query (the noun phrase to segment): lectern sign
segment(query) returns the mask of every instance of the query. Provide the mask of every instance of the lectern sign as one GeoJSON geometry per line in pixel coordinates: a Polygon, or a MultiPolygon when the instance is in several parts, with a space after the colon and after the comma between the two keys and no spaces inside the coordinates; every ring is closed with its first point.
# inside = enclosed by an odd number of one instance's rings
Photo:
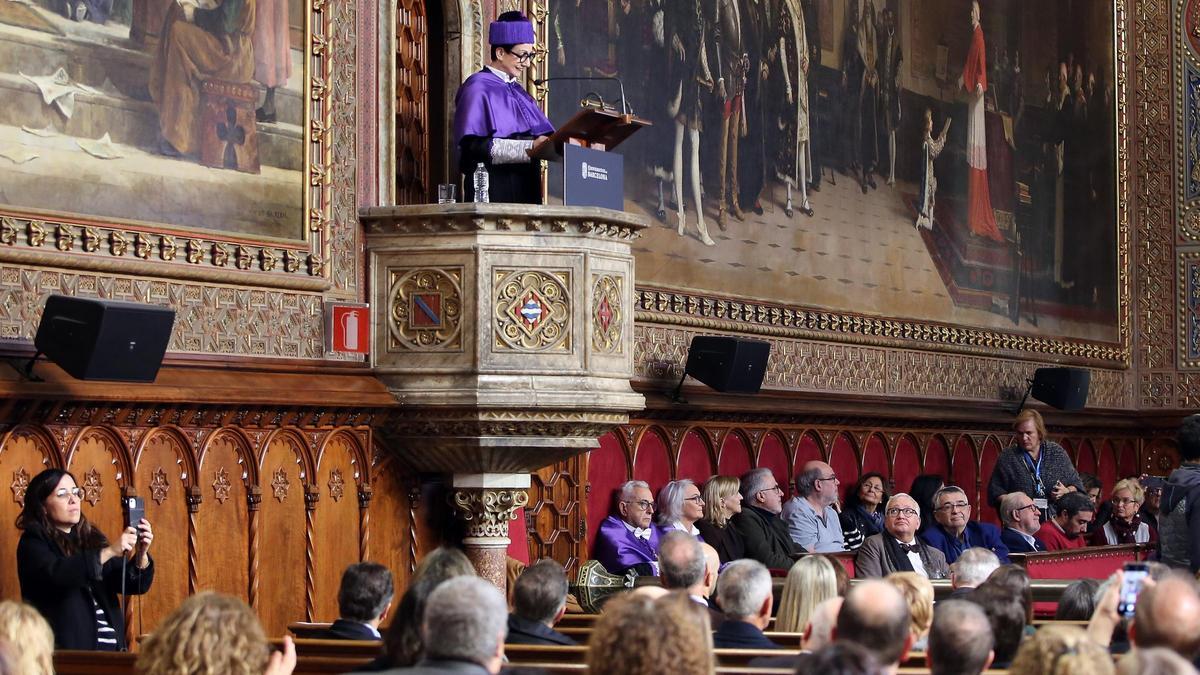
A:
{"type": "Polygon", "coordinates": [[[327,350],[334,352],[364,354],[369,353],[370,337],[370,314],[369,305],[345,303],[326,303],[326,324],[327,350]]]}
{"type": "Polygon", "coordinates": [[[623,158],[619,154],[566,144],[563,148],[564,176],[564,204],[570,206],[593,206],[620,210],[624,209],[623,176],[623,158]]]}

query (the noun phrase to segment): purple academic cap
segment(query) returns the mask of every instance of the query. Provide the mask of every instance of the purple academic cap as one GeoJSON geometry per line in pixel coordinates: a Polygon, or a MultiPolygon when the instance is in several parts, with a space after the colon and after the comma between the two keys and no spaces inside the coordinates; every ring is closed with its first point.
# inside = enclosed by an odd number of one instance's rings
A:
{"type": "Polygon", "coordinates": [[[533,25],[529,20],[523,18],[522,20],[510,21],[493,21],[489,27],[489,44],[498,45],[533,44],[535,40],[533,25]]]}

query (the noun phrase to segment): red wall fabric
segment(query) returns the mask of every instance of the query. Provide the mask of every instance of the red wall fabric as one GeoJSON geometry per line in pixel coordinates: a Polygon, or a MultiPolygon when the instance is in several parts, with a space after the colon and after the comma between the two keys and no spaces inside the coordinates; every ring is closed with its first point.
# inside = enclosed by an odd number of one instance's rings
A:
{"type": "Polygon", "coordinates": [[[722,444],[718,461],[718,473],[722,475],[739,476],[748,471],[753,467],[752,457],[748,446],[739,434],[731,433],[726,436],[722,444]]]}
{"type": "Polygon", "coordinates": [[[689,430],[681,443],[677,466],[676,479],[691,479],[701,486],[714,472],[708,443],[700,433],[694,430],[689,430]]]}
{"type": "Polygon", "coordinates": [[[645,481],[649,484],[651,490],[655,495],[668,482],[672,479],[672,464],[667,442],[663,435],[655,428],[651,428],[639,438],[633,465],[633,479],[645,481]]]}
{"type": "MultiPolygon", "coordinates": [[[[768,434],[762,439],[757,466],[771,469],[776,479],[782,487],[792,482],[789,478],[789,462],[787,450],[781,439],[775,434],[768,434]]],[[[790,494],[791,490],[785,488],[785,494],[790,494]]]]}
{"type": "Polygon", "coordinates": [[[839,433],[835,438],[832,445],[829,459],[827,461],[840,480],[840,497],[844,501],[846,492],[856,482],[859,475],[859,458],[854,441],[851,436],[845,433],[839,433]]]}
{"type": "Polygon", "coordinates": [[[587,514],[588,542],[594,541],[600,524],[613,508],[613,496],[617,487],[627,479],[631,472],[625,445],[616,433],[607,433],[599,439],[600,447],[590,452],[588,462],[588,479],[591,488],[587,497],[588,516],[587,514]]]}
{"type": "Polygon", "coordinates": [[[895,492],[908,492],[914,478],[922,472],[922,468],[917,445],[915,439],[906,434],[899,438],[896,445],[895,456],[893,461],[892,480],[895,492]]]}

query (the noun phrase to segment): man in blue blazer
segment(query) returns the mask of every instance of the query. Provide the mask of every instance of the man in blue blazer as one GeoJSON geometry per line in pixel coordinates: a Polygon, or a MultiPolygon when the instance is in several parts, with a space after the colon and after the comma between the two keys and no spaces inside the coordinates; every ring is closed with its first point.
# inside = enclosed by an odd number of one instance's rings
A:
{"type": "Polygon", "coordinates": [[[768,649],[781,649],[780,645],[771,641],[763,632],[770,621],[773,607],[773,586],[769,570],[761,563],[752,559],[741,559],[731,563],[720,573],[717,583],[717,595],[726,618],[712,635],[715,648],[768,649]]]}
{"type": "Polygon", "coordinates": [[[1008,564],[1009,548],[1002,542],[1000,530],[994,525],[970,520],[971,506],[964,491],[956,486],[945,486],[933,495],[934,517],[937,524],[927,530],[921,536],[925,543],[941,551],[945,556],[948,564],[955,562],[960,554],[972,547],[984,548],[994,552],[1002,564],[1008,564]]]}
{"type": "Polygon", "coordinates": [[[1001,496],[999,514],[1003,527],[1001,539],[1011,553],[1026,553],[1043,552],[1047,550],[1043,542],[1033,536],[1041,527],[1039,510],[1033,499],[1023,492],[1014,492],[1001,496]]]}

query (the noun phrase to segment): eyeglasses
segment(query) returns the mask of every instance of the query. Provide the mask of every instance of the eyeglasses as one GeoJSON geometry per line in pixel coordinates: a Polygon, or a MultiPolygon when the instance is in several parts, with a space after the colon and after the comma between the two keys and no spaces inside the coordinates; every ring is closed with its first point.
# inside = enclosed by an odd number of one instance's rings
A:
{"type": "Polygon", "coordinates": [[[1018,514],[1023,511],[1033,509],[1038,509],[1037,505],[1034,503],[1030,503],[1030,504],[1014,509],[1014,514],[1018,514]]]}
{"type": "Polygon", "coordinates": [[[1113,498],[1112,501],[1113,505],[1118,506],[1124,506],[1138,503],[1136,500],[1128,498],[1113,498]]]}
{"type": "Polygon", "coordinates": [[[817,478],[815,482],[828,481],[838,481],[838,478],[836,474],[826,477],[817,478]]]}
{"type": "Polygon", "coordinates": [[[527,63],[533,60],[536,53],[535,51],[531,51],[518,53],[508,49],[504,50],[516,58],[518,62],[527,63]]]}
{"type": "Polygon", "coordinates": [[[630,501],[627,500],[622,503],[635,505],[644,511],[649,511],[653,510],[654,506],[652,502],[646,500],[630,501]]]}
{"type": "Polygon", "coordinates": [[[862,492],[877,492],[882,493],[884,488],[880,485],[878,486],[871,484],[863,484],[860,490],[862,492]]]}
{"type": "Polygon", "coordinates": [[[886,515],[890,517],[906,516],[907,517],[915,517],[919,514],[915,509],[909,508],[891,508],[886,510],[886,515]]]}
{"type": "Polygon", "coordinates": [[[774,491],[782,493],[783,491],[781,487],[777,484],[775,486],[758,491],[761,492],[769,492],[774,491]]]}
{"type": "Polygon", "coordinates": [[[84,493],[82,489],[78,487],[73,488],[60,488],[53,494],[60,499],[66,499],[68,495],[73,496],[78,499],[81,499],[84,493]]]}
{"type": "Polygon", "coordinates": [[[684,498],[684,501],[690,501],[694,502],[698,504],[703,504],[705,499],[700,495],[695,495],[693,496],[684,498]]]}
{"type": "Polygon", "coordinates": [[[945,503],[937,508],[938,511],[947,512],[951,512],[957,510],[969,510],[971,505],[967,502],[963,501],[961,502],[945,503]]]}

